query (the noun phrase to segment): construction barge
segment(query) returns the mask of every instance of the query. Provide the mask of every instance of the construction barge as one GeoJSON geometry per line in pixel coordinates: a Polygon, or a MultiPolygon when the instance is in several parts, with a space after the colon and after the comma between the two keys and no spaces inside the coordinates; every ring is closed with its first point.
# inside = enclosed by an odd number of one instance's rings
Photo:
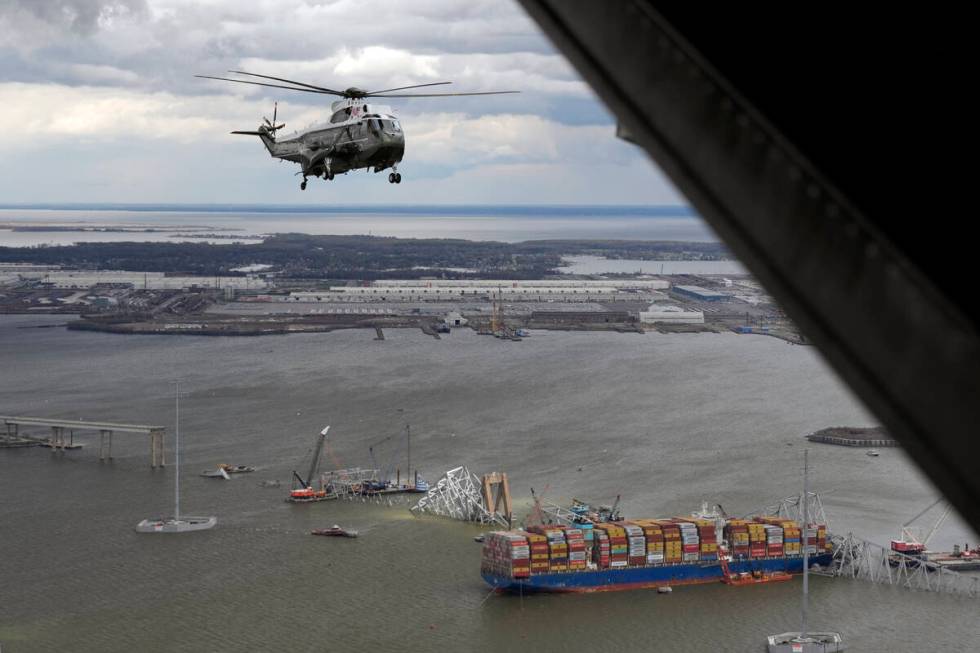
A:
{"type": "Polygon", "coordinates": [[[777,517],[760,517],[748,520],[687,516],[667,519],[646,519],[600,523],[536,526],[524,530],[498,531],[485,534],[480,574],[486,582],[499,591],[517,593],[552,592],[586,592],[654,588],[720,582],[735,586],[783,581],[803,572],[804,545],[811,565],[829,566],[833,558],[825,524],[810,524],[804,537],[799,522],[777,517]]]}
{"type": "Polygon", "coordinates": [[[842,446],[859,447],[896,447],[901,446],[881,427],[829,427],[805,436],[808,441],[842,446]]]}

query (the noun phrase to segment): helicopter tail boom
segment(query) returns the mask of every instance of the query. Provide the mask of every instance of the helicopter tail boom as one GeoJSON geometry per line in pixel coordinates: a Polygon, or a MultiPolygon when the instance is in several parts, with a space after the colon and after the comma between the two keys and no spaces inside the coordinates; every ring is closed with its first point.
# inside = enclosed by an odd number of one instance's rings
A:
{"type": "Polygon", "coordinates": [[[269,130],[263,125],[258,128],[258,130],[238,130],[229,132],[234,135],[245,135],[258,136],[262,141],[269,153],[275,156],[275,149],[276,141],[274,137],[274,131],[271,135],[269,130]]]}

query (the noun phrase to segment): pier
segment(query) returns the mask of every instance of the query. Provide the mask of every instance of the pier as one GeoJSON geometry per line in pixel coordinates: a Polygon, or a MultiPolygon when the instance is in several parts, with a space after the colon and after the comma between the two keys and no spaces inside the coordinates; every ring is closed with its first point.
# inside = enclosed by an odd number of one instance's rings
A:
{"type": "Polygon", "coordinates": [[[156,468],[165,465],[163,442],[166,429],[162,426],[140,425],[115,423],[0,415],[0,422],[5,428],[0,434],[0,448],[36,446],[45,446],[58,450],[78,448],[74,443],[74,431],[98,431],[100,436],[99,461],[112,460],[112,441],[115,433],[140,434],[149,436],[151,467],[156,468]],[[51,434],[47,439],[20,433],[22,428],[32,427],[51,428],[51,434]]]}

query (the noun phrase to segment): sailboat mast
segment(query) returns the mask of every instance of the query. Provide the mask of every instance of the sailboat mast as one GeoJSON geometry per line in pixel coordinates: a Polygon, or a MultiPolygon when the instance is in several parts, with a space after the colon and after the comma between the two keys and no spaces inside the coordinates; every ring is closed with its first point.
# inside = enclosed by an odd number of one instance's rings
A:
{"type": "Polygon", "coordinates": [[[803,523],[802,527],[803,553],[803,586],[801,639],[805,639],[807,635],[808,582],[809,555],[808,552],[808,524],[809,520],[808,509],[808,450],[804,448],[804,471],[803,478],[802,511],[803,523]]]}
{"type": "Polygon", "coordinates": [[[412,472],[411,471],[411,440],[410,425],[406,423],[407,450],[407,478],[411,479],[412,472]]]}
{"type": "Polygon", "coordinates": [[[179,481],[180,448],[179,405],[179,398],[180,394],[179,387],[179,381],[175,381],[176,389],[176,396],[175,400],[176,408],[175,439],[175,521],[179,521],[180,517],[180,504],[179,481]]]}

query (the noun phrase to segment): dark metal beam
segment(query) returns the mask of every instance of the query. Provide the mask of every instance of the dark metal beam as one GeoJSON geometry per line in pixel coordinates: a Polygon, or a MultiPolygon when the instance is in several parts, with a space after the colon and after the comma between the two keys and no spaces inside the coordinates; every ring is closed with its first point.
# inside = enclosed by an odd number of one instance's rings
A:
{"type": "MultiPolygon", "coordinates": [[[[831,148],[792,113],[800,107],[779,100],[780,79],[775,75],[768,86],[748,83],[751,77],[734,53],[725,76],[719,72],[730,42],[707,41],[715,59],[709,60],[687,38],[696,35],[697,16],[681,31],[647,0],[596,2],[588,0],[520,0],[529,13],[610,108],[635,142],[646,150],[744,264],[758,278],[832,365],[976,530],[980,530],[980,474],[976,470],[980,452],[980,338],[975,313],[950,282],[949,266],[928,267],[913,235],[891,224],[880,181],[857,166],[847,150],[831,148]]],[[[825,32],[827,47],[838,48],[836,63],[864,63],[862,51],[845,49],[825,32]]],[[[722,28],[747,41],[764,35],[747,17],[744,25],[728,22],[722,28]]],[[[780,70],[792,69],[793,54],[805,55],[803,42],[798,49],[772,51],[780,70]]],[[[895,158],[892,150],[862,149],[868,163],[895,158]]],[[[835,73],[859,86],[843,67],[825,71],[832,83],[835,73]]],[[[856,107],[869,96],[850,99],[856,107]]]]}

